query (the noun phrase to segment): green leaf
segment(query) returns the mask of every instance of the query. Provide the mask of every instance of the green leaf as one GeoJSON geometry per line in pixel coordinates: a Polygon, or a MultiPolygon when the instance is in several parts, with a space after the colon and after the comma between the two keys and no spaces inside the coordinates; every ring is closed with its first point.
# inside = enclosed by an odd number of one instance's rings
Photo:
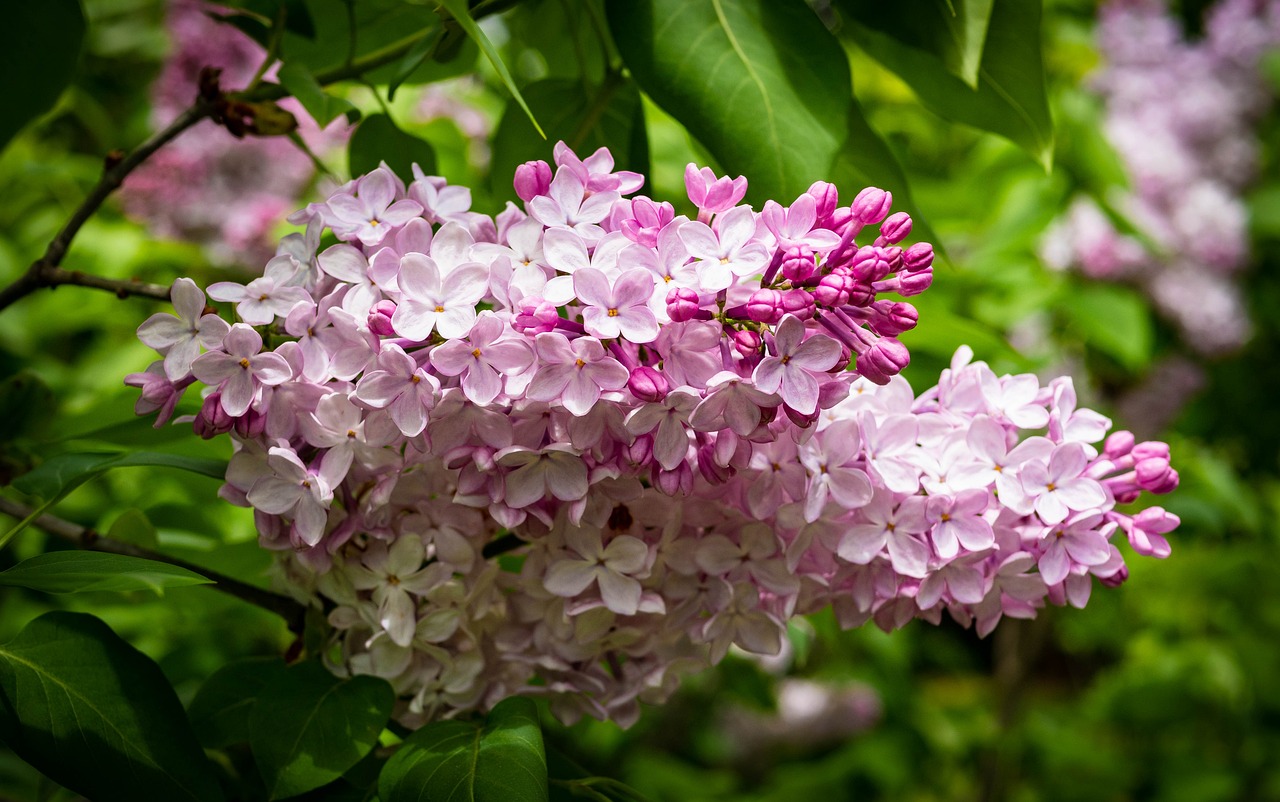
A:
{"type": "Polygon", "coordinates": [[[840,12],[864,26],[895,38],[903,45],[930,55],[937,59],[948,72],[964,81],[970,88],[977,89],[979,72],[994,0],[901,0],[892,4],[866,2],[862,0],[844,0],[836,5],[840,12]]]}
{"type": "Polygon", "coordinates": [[[251,17],[266,26],[272,25],[277,18],[282,4],[285,8],[285,29],[307,39],[314,39],[316,32],[315,25],[304,0],[229,0],[219,4],[231,8],[244,10],[251,17]]]}
{"type": "Polygon", "coordinates": [[[386,681],[369,675],[343,679],[334,676],[317,661],[307,661],[290,667],[266,683],[250,713],[250,747],[272,799],[297,795],[336,780],[372,750],[389,718],[395,699],[394,691],[386,681]]]}
{"type": "Polygon", "coordinates": [[[107,537],[113,540],[132,544],[149,549],[156,549],[158,545],[158,536],[155,527],[144,512],[136,508],[129,508],[119,515],[109,528],[107,537]]]}
{"type": "Polygon", "coordinates": [[[0,95],[3,99],[4,113],[0,115],[0,150],[4,149],[16,133],[33,120],[50,109],[71,81],[78,63],[85,32],[85,20],[79,0],[45,0],[41,2],[22,2],[5,4],[5,25],[9,32],[0,48],[0,95]]]}
{"type": "Polygon", "coordinates": [[[472,17],[466,0],[439,0],[440,5],[445,9],[479,47],[494,67],[503,83],[526,114],[538,134],[545,140],[546,136],[534,115],[525,101],[497,50],[487,36],[472,17]]]}
{"type": "Polygon", "coordinates": [[[98,802],[149,800],[212,802],[223,799],[215,774],[190,728],[177,697],[156,663],[119,638],[103,621],[86,614],[57,611],[37,618],[0,650],[0,736],[13,751],[53,781],[98,802]]]}
{"type": "Polygon", "coordinates": [[[54,396],[47,384],[37,374],[24,369],[0,382],[0,442],[10,442],[20,437],[32,437],[38,435],[46,426],[56,407],[54,396]]]}
{"type": "Polygon", "coordinates": [[[365,118],[356,129],[348,144],[349,170],[354,177],[373,171],[384,161],[399,176],[407,181],[413,180],[411,166],[416,163],[426,175],[434,174],[436,167],[435,151],[429,143],[398,128],[387,114],[374,114],[365,118]]]}
{"type": "Polygon", "coordinates": [[[234,743],[247,743],[250,738],[250,716],[259,694],[273,679],[285,672],[285,662],[275,657],[245,659],[227,664],[218,670],[205,681],[188,708],[188,717],[202,745],[212,749],[220,749],[234,743]]]}
{"type": "Polygon", "coordinates": [[[846,142],[848,106],[852,91],[848,64],[843,50],[803,0],[710,0],[706,3],[683,0],[640,0],[605,4],[609,25],[618,47],[638,84],[656,103],[687,127],[730,175],[745,174],[749,180],[748,197],[757,205],[770,197],[785,203],[805,191],[814,180],[830,178],[829,169],[846,142]]]}
{"type": "Polygon", "coordinates": [[[421,38],[403,58],[394,76],[388,85],[387,95],[388,101],[392,101],[398,88],[423,64],[427,61],[433,51],[438,45],[446,30],[442,27],[437,29],[433,35],[421,38]]]}
{"type": "Polygon", "coordinates": [[[502,117],[493,139],[493,155],[490,173],[494,197],[515,199],[512,179],[516,166],[534,159],[552,160],[552,143],[563,141],[582,157],[603,146],[609,148],[617,160],[619,168],[648,174],[648,146],[641,99],[638,89],[633,82],[617,76],[603,85],[584,92],[581,82],[559,79],[539,81],[526,87],[526,96],[531,107],[546,126],[547,140],[538,139],[526,116],[510,106],[502,117]]]}
{"type": "Polygon", "coordinates": [[[1154,336],[1152,322],[1147,304],[1136,291],[1124,287],[1096,284],[1076,288],[1060,300],[1060,307],[1070,323],[1076,327],[1090,345],[1114,358],[1128,369],[1137,371],[1145,367],[1151,360],[1154,336]]]}
{"type": "Polygon", "coordinates": [[[131,556],[89,551],[59,551],[41,554],[23,561],[0,574],[0,586],[15,586],[48,593],[75,593],[80,592],[153,590],[162,596],[164,588],[213,583],[210,579],[183,568],[165,563],[131,556]]]}
{"type": "MultiPolygon", "coordinates": [[[[349,57],[360,58],[394,47],[421,36],[422,32],[438,26],[440,21],[428,6],[399,0],[357,0],[352,7],[355,22],[354,47],[346,0],[304,0],[314,26],[314,36],[308,37],[287,30],[281,45],[283,62],[303,65],[315,75],[348,64],[349,57]]],[[[395,71],[392,65],[369,73],[367,77],[377,82],[381,73],[395,71]]]]}
{"type": "Polygon", "coordinates": [[[356,111],[355,106],[347,101],[327,93],[308,69],[303,65],[295,63],[286,63],[279,70],[278,77],[281,85],[297,99],[322,128],[336,117],[356,111]]]}
{"type": "Polygon", "coordinates": [[[428,724],[409,737],[382,770],[378,784],[380,802],[418,802],[429,799],[433,802],[548,802],[547,764],[536,706],[530,699],[511,697],[499,703],[483,721],[441,721],[428,724]]]}
{"type": "Polygon", "coordinates": [[[981,61],[976,90],[951,73],[938,55],[911,47],[899,34],[909,26],[900,25],[886,32],[861,24],[855,17],[848,19],[855,39],[866,52],[909,84],[924,105],[943,117],[1003,136],[1023,148],[1048,171],[1052,165],[1054,132],[1048,104],[1041,44],[1041,0],[994,0],[981,61]]]}
{"type": "Polygon", "coordinates": [[[645,796],[619,781],[604,777],[595,776],[557,748],[548,742],[546,751],[550,786],[550,802],[571,802],[575,800],[593,800],[597,802],[650,802],[645,796]]]}

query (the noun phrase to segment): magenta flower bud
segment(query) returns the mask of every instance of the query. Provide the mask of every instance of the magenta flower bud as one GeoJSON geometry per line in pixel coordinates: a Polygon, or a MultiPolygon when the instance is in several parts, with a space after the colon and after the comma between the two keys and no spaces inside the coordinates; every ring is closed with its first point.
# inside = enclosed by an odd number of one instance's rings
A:
{"type": "Polygon", "coordinates": [[[625,447],[627,459],[633,464],[638,465],[644,464],[650,461],[652,457],[653,443],[653,438],[649,435],[643,435],[638,437],[629,445],[625,447]]]}
{"type": "Polygon", "coordinates": [[[836,308],[849,303],[850,298],[849,287],[851,283],[847,276],[832,274],[821,278],[813,293],[813,297],[816,302],[827,308],[836,308]]]}
{"type": "Polygon", "coordinates": [[[1112,433],[1106,440],[1104,446],[1104,456],[1112,461],[1131,453],[1136,439],[1131,431],[1121,430],[1112,433]]]}
{"type": "Polygon", "coordinates": [[[850,295],[847,304],[858,307],[865,307],[872,304],[875,300],[876,290],[870,283],[859,280],[852,280],[846,284],[846,289],[850,295]]]}
{"type": "Polygon", "coordinates": [[[544,161],[538,160],[526,162],[516,168],[514,176],[514,186],[516,193],[523,201],[528,202],[534,197],[547,194],[552,180],[552,172],[550,166],[544,161]]]}
{"type": "Polygon", "coordinates": [[[921,294],[930,287],[933,279],[933,271],[931,267],[926,269],[909,273],[903,272],[898,275],[898,293],[905,297],[921,294]]]}
{"type": "Polygon", "coordinates": [[[391,322],[397,305],[390,300],[383,300],[374,305],[370,310],[367,321],[367,325],[372,332],[380,336],[395,336],[395,332],[391,322]]]}
{"type": "Polygon", "coordinates": [[[916,327],[918,320],[918,312],[910,303],[902,302],[884,301],[875,301],[872,305],[876,315],[869,320],[869,325],[874,332],[880,336],[895,337],[916,327]]]}
{"type": "Polygon", "coordinates": [[[795,288],[781,293],[781,306],[783,314],[792,314],[802,320],[812,319],[816,307],[813,295],[804,289],[795,288]]]}
{"type": "Polygon", "coordinates": [[[802,429],[808,429],[816,422],[820,413],[817,409],[812,413],[807,415],[799,412],[791,407],[784,404],[783,409],[787,417],[793,424],[802,429]]]}
{"type": "Polygon", "coordinates": [[[873,225],[881,222],[888,214],[892,204],[892,194],[883,190],[869,186],[858,193],[851,207],[852,216],[863,226],[873,225]]]}
{"type": "Polygon", "coordinates": [[[670,496],[684,495],[693,491],[693,475],[692,470],[687,462],[680,463],[674,470],[665,470],[654,464],[651,475],[651,482],[653,486],[663,493],[670,496]]]}
{"type": "Polygon", "coordinates": [[[758,355],[762,344],[761,336],[756,332],[748,330],[739,330],[730,333],[731,348],[745,359],[758,355]]]}
{"type": "Polygon", "coordinates": [[[1134,446],[1132,450],[1132,455],[1135,460],[1162,459],[1168,462],[1170,458],[1170,450],[1168,444],[1160,441],[1145,441],[1134,446]]]}
{"type": "Polygon", "coordinates": [[[645,402],[655,402],[660,401],[666,397],[669,391],[669,384],[663,375],[653,367],[641,366],[631,370],[629,381],[627,386],[632,395],[645,402]]]}
{"type": "Polygon", "coordinates": [[[811,185],[807,191],[815,200],[815,210],[817,219],[821,220],[832,215],[838,207],[838,191],[834,184],[820,180],[811,185]]]}
{"type": "Polygon", "coordinates": [[[709,443],[697,449],[697,460],[699,471],[705,480],[714,485],[725,484],[734,473],[727,467],[720,465],[715,458],[714,447],[709,443]]]}
{"type": "Polygon", "coordinates": [[[880,385],[887,384],[891,378],[899,373],[909,364],[910,356],[905,346],[894,338],[882,337],[864,353],[857,358],[857,372],[874,383],[880,385]]]}
{"type": "Polygon", "coordinates": [[[890,274],[892,268],[880,249],[873,246],[863,246],[854,254],[851,264],[851,271],[853,276],[858,279],[869,283],[882,280],[890,274]]]}
{"type": "Polygon", "coordinates": [[[931,267],[934,260],[934,250],[932,244],[925,242],[921,242],[913,245],[906,249],[903,255],[902,269],[912,272],[931,267]]]}
{"type": "Polygon", "coordinates": [[[1099,577],[1100,584],[1109,588],[1116,588],[1123,584],[1129,577],[1129,571],[1127,567],[1122,565],[1116,572],[1106,577],[1099,577]]]}
{"type": "Polygon", "coordinates": [[[221,392],[215,391],[206,396],[198,413],[193,422],[193,428],[196,434],[205,439],[211,439],[216,436],[230,432],[235,422],[224,410],[221,403],[221,392]]]}
{"type": "Polygon", "coordinates": [[[701,310],[698,293],[690,288],[677,287],[670,290],[666,298],[668,316],[675,322],[683,322],[695,319],[701,310]]]}
{"type": "Polygon", "coordinates": [[[250,408],[242,417],[234,419],[233,429],[241,437],[247,439],[255,438],[261,435],[265,429],[266,421],[266,416],[250,408]]]}
{"type": "Polygon", "coordinates": [[[521,300],[512,325],[517,331],[531,336],[552,331],[556,328],[560,320],[556,306],[545,300],[534,296],[530,296],[521,300]]]}
{"type": "Polygon", "coordinates": [[[1170,492],[1178,486],[1179,476],[1166,459],[1156,458],[1150,458],[1138,461],[1135,467],[1137,485],[1153,493],[1161,494],[1170,492]]]}
{"type": "Polygon", "coordinates": [[[809,246],[802,244],[798,244],[787,248],[784,253],[781,268],[783,275],[792,282],[802,282],[812,276],[817,269],[815,255],[809,246]]]}
{"type": "Polygon", "coordinates": [[[770,289],[759,289],[752,294],[745,305],[746,316],[753,321],[764,323],[773,324],[781,320],[784,310],[782,306],[783,300],[783,293],[770,289]]]}
{"type": "Polygon", "coordinates": [[[912,220],[906,212],[898,212],[888,217],[880,226],[880,235],[876,241],[881,244],[895,244],[902,241],[910,234],[912,227],[912,220]]]}

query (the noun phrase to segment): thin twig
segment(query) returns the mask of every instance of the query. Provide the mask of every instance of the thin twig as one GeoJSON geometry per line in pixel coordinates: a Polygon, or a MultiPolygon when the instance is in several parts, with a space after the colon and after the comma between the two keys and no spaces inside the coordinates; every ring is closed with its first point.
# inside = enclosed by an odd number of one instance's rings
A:
{"type": "MultiPolygon", "coordinates": [[[[37,518],[34,524],[48,533],[70,542],[83,549],[141,558],[166,563],[198,573],[214,581],[214,588],[282,617],[291,631],[301,633],[307,608],[292,599],[214,572],[206,568],[177,558],[104,536],[94,530],[50,514],[46,514],[37,518]]],[[[0,496],[0,512],[21,520],[33,512],[32,507],[0,496]]]]}

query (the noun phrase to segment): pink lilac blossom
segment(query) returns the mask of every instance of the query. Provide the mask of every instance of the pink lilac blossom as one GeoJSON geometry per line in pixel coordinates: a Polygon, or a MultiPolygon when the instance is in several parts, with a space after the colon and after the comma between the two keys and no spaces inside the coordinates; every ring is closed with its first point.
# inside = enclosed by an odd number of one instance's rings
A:
{"type": "MultiPolygon", "coordinates": [[[[284,136],[239,140],[210,120],[204,120],[152,156],[126,179],[120,197],[126,213],[143,221],[159,236],[190,241],[202,245],[215,262],[230,265],[258,265],[274,253],[273,231],[315,179],[316,171],[311,159],[284,136]]],[[[199,75],[206,66],[221,69],[221,87],[238,90],[248,85],[267,54],[263,48],[231,25],[218,22],[208,15],[217,8],[200,0],[171,0],[166,20],[173,48],[152,88],[152,121],[157,128],[168,124],[195,101],[199,75]]],[[[313,151],[322,154],[346,140],[346,124],[340,119],[322,131],[298,103],[288,99],[280,103],[299,120],[299,134],[313,151]]]]}
{"type": "Polygon", "coordinates": [[[1208,12],[1203,40],[1190,41],[1163,0],[1111,0],[1101,10],[1098,35],[1105,66],[1094,78],[1094,87],[1105,103],[1104,132],[1128,171],[1132,189],[1109,200],[1146,236],[1142,239],[1120,232],[1094,201],[1079,196],[1042,242],[1042,256],[1052,268],[1074,267],[1093,279],[1130,282],[1144,289],[1159,309],[1179,327],[1190,347],[1206,355],[1233,351],[1249,339],[1251,327],[1238,274],[1250,263],[1244,192],[1256,175],[1259,143],[1254,126],[1273,101],[1258,65],[1264,54],[1280,45],[1280,0],[1221,0],[1208,12]]]}
{"type": "Polygon", "coordinates": [[[742,186],[691,166],[689,195],[701,222],[623,197],[641,185],[634,173],[616,173],[606,151],[581,159],[560,145],[555,162],[525,165],[518,180],[529,200],[486,223],[459,206],[450,222],[383,214],[412,197],[455,195],[437,178],[422,175],[407,187],[382,167],[294,217],[312,233],[271,262],[273,285],[305,289],[297,304],[251,302],[263,293],[223,282],[215,296],[236,304],[243,321],[221,327],[196,314],[197,289],[180,278],[179,317],[144,322],[139,334],[166,357],[125,382],[143,389],[137,411],[167,416],[188,385],[201,380],[207,395],[194,427],[204,437],[227,435],[236,446],[221,497],[254,510],[262,546],[277,552],[278,581],[301,602],[329,612],[335,648],[324,650],[333,672],[385,676],[401,693],[397,717],[409,726],[490,706],[510,694],[543,695],[565,721],[585,715],[631,724],[643,704],[665,701],[683,675],[721,660],[730,648],[777,655],[792,617],[831,607],[845,628],[873,621],[887,631],[919,617],[937,624],[944,614],[987,635],[1003,616],[1030,617],[1046,604],[1084,604],[1094,577],[1111,586],[1126,579],[1118,532],[1140,553],[1163,558],[1178,518],[1154,506],[1133,515],[1116,507],[1177,486],[1167,446],[1107,432],[1111,421],[1077,406],[1070,380],[998,375],[963,348],[935,386],[917,396],[896,370],[908,357],[895,337],[915,326],[915,309],[877,296],[887,281],[922,289],[930,282],[931,248],[897,246],[911,225],[877,189],[840,208],[835,187],[821,181],[789,206],[769,205],[769,219],[740,202],[742,186]],[[759,252],[758,271],[720,270],[684,238],[700,243],[733,241],[738,253],[759,252]],[[334,232],[345,268],[313,271],[318,226],[334,232]],[[891,341],[896,359],[864,362],[891,341]],[[187,375],[169,375],[201,345],[187,375]],[[782,267],[802,245],[807,266],[782,267]],[[358,291],[363,319],[343,303],[358,291]],[[554,300],[538,295],[561,277],[554,300]],[[377,202],[355,200],[372,185],[377,202]],[[389,230],[370,238],[373,218],[389,230]]]}

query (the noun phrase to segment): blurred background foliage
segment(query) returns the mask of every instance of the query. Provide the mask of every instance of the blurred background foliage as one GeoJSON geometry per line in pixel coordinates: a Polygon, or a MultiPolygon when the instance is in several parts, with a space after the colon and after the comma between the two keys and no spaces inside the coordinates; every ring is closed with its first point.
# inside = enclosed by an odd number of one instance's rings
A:
{"type": "MultiPolygon", "coordinates": [[[[845,37],[857,100],[906,171],[916,206],[946,253],[932,288],[918,299],[921,325],[904,338],[914,357],[908,375],[917,390],[932,384],[958,344],[968,343],[999,372],[1071,373],[1086,404],[1117,415],[1117,424],[1170,440],[1184,483],[1167,505],[1184,519],[1167,562],[1133,559],[1127,584],[1094,593],[1087,611],[1049,608],[1035,621],[1006,621],[985,641],[947,621],[940,628],[917,622],[890,636],[870,627],[845,633],[823,615],[793,629],[789,653],[768,662],[733,656],[626,731],[597,722],[548,729],[547,739],[590,769],[623,780],[654,800],[1163,800],[1169,802],[1280,799],[1280,420],[1280,374],[1273,361],[1280,337],[1280,123],[1274,113],[1262,123],[1262,173],[1249,199],[1254,264],[1244,278],[1257,332],[1244,350],[1205,363],[1202,387],[1171,410],[1124,402],[1185,346],[1137,290],[1046,269],[1037,254],[1045,231],[1075,195],[1125,180],[1100,131],[1102,109],[1087,84],[1100,59],[1093,32],[1098,8],[1085,0],[1050,0],[1044,8],[1044,58],[1056,135],[1051,169],[1011,142],[926,111],[910,87],[845,37]]],[[[66,286],[32,295],[0,315],[0,476],[5,482],[59,451],[142,446],[226,458],[225,448],[132,418],[135,393],[120,382],[152,359],[133,330],[161,304],[66,286]]],[[[103,153],[140,142],[152,128],[148,88],[169,52],[164,3],[153,0],[86,0],[87,39],[74,83],[50,112],[15,138],[0,156],[0,277],[7,282],[31,264],[101,172],[103,153]]],[[[430,77],[457,76],[442,84],[405,84],[389,101],[356,84],[338,92],[366,114],[388,112],[402,130],[430,142],[439,174],[472,189],[477,211],[500,210],[514,164],[551,155],[474,46],[465,45],[430,77]]],[[[91,611],[160,664],[185,702],[216,668],[237,657],[283,653],[293,637],[269,614],[201,587],[171,589],[163,599],[144,593],[52,597],[0,587],[0,643],[53,605],[91,611]]],[[[57,509],[66,518],[267,587],[269,555],[256,547],[251,517],[217,499],[214,480],[159,469],[136,468],[105,474],[75,491],[57,509]]],[[[573,120],[555,113],[611,78],[601,4],[570,0],[527,0],[484,24],[552,143],[573,120]]],[[[89,273],[165,283],[186,274],[202,284],[261,266],[218,264],[200,245],[160,238],[110,204],[78,236],[67,264],[89,273]]],[[[630,161],[651,173],[650,195],[681,205],[685,163],[717,164],[685,129],[629,83],[610,104],[612,139],[631,143],[630,161]]],[[[0,800],[71,800],[7,751],[0,750],[0,800]]],[[[0,553],[0,569],[59,544],[30,529],[0,553]]],[[[316,179],[317,193],[348,176],[344,152],[319,153],[333,174],[316,179]]],[[[1208,2],[1177,7],[1193,33],[1208,2]]]]}

